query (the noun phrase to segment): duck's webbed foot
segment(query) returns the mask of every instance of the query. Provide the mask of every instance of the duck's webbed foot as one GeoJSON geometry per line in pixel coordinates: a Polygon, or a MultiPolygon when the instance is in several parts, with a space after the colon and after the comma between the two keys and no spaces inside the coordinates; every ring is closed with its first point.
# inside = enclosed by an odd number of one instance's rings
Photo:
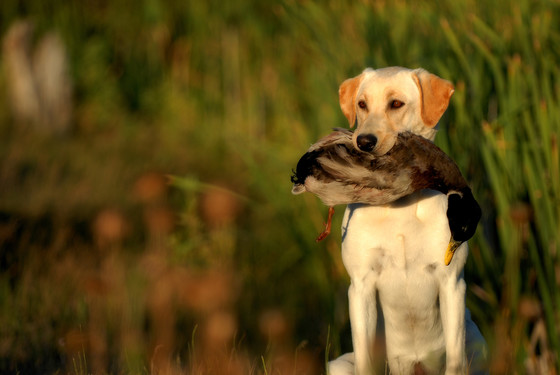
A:
{"type": "Polygon", "coordinates": [[[320,233],[318,237],[316,238],[316,242],[319,242],[326,238],[330,233],[331,231],[332,218],[335,212],[334,207],[329,207],[327,222],[326,222],[324,231],[320,233]]]}

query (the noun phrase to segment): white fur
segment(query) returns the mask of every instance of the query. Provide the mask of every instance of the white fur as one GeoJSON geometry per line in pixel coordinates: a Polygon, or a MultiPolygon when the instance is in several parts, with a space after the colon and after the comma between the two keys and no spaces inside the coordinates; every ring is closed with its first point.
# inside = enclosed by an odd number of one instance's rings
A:
{"type": "MultiPolygon", "coordinates": [[[[427,189],[404,198],[394,204],[385,206],[348,205],[342,224],[342,259],[351,279],[349,291],[349,307],[354,353],[348,353],[329,363],[329,375],[371,375],[376,366],[373,362],[377,320],[377,299],[384,315],[387,357],[392,374],[412,374],[416,363],[420,362],[429,373],[461,374],[477,373],[485,357],[485,342],[465,307],[465,282],[463,278],[463,269],[468,253],[468,246],[465,242],[457,250],[450,265],[444,266],[444,256],[450,237],[449,225],[446,214],[448,196],[427,189]]],[[[368,105],[368,113],[357,111],[358,127],[355,134],[374,133],[379,140],[376,152],[385,153],[392,145],[395,134],[406,129],[433,140],[436,131],[422,123],[421,114],[422,97],[413,75],[416,71],[400,68],[390,68],[381,70],[366,70],[362,75],[356,98],[366,100],[368,105]],[[387,101],[397,98],[406,104],[401,111],[387,113],[387,101]]]]}

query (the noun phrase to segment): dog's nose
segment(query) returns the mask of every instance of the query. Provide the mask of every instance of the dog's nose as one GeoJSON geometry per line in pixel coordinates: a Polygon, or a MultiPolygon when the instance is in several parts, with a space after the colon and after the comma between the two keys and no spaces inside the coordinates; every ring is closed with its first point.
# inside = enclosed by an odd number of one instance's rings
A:
{"type": "Polygon", "coordinates": [[[377,142],[377,138],[372,134],[362,134],[357,137],[357,145],[360,150],[367,152],[371,152],[374,148],[377,142]]]}

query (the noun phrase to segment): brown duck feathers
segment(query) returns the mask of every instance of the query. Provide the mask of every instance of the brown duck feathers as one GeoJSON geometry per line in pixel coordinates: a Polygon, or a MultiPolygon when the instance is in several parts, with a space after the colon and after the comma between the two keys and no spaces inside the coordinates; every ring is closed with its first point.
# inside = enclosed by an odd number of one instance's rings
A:
{"type": "Polygon", "coordinates": [[[294,185],[292,191],[293,195],[308,191],[318,196],[329,207],[342,204],[360,203],[372,205],[382,205],[391,203],[400,198],[422,189],[433,189],[448,195],[449,202],[447,214],[453,239],[459,242],[467,241],[474,233],[481,215],[481,210],[459,169],[452,159],[432,142],[420,136],[407,132],[399,134],[394,146],[386,155],[378,156],[357,150],[352,143],[352,131],[336,128],[333,132],[312,145],[299,161],[291,179],[294,185]]]}
{"type": "Polygon", "coordinates": [[[342,204],[359,203],[378,205],[388,204],[415,191],[428,188],[440,191],[445,194],[452,191],[462,194],[469,187],[453,160],[430,141],[408,132],[399,134],[397,141],[393,148],[385,155],[379,156],[357,150],[352,143],[352,132],[339,128],[312,145],[299,161],[292,177],[293,186],[292,193],[298,194],[308,191],[318,196],[326,205],[331,206],[342,204]]]}

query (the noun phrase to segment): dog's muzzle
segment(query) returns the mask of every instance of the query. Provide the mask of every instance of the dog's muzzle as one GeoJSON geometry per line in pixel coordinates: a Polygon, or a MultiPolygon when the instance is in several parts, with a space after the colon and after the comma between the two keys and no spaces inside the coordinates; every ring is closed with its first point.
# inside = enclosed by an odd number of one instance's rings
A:
{"type": "Polygon", "coordinates": [[[376,137],[372,134],[363,134],[358,136],[356,140],[358,148],[363,151],[366,152],[370,152],[373,150],[377,143],[377,137],[376,137]]]}

